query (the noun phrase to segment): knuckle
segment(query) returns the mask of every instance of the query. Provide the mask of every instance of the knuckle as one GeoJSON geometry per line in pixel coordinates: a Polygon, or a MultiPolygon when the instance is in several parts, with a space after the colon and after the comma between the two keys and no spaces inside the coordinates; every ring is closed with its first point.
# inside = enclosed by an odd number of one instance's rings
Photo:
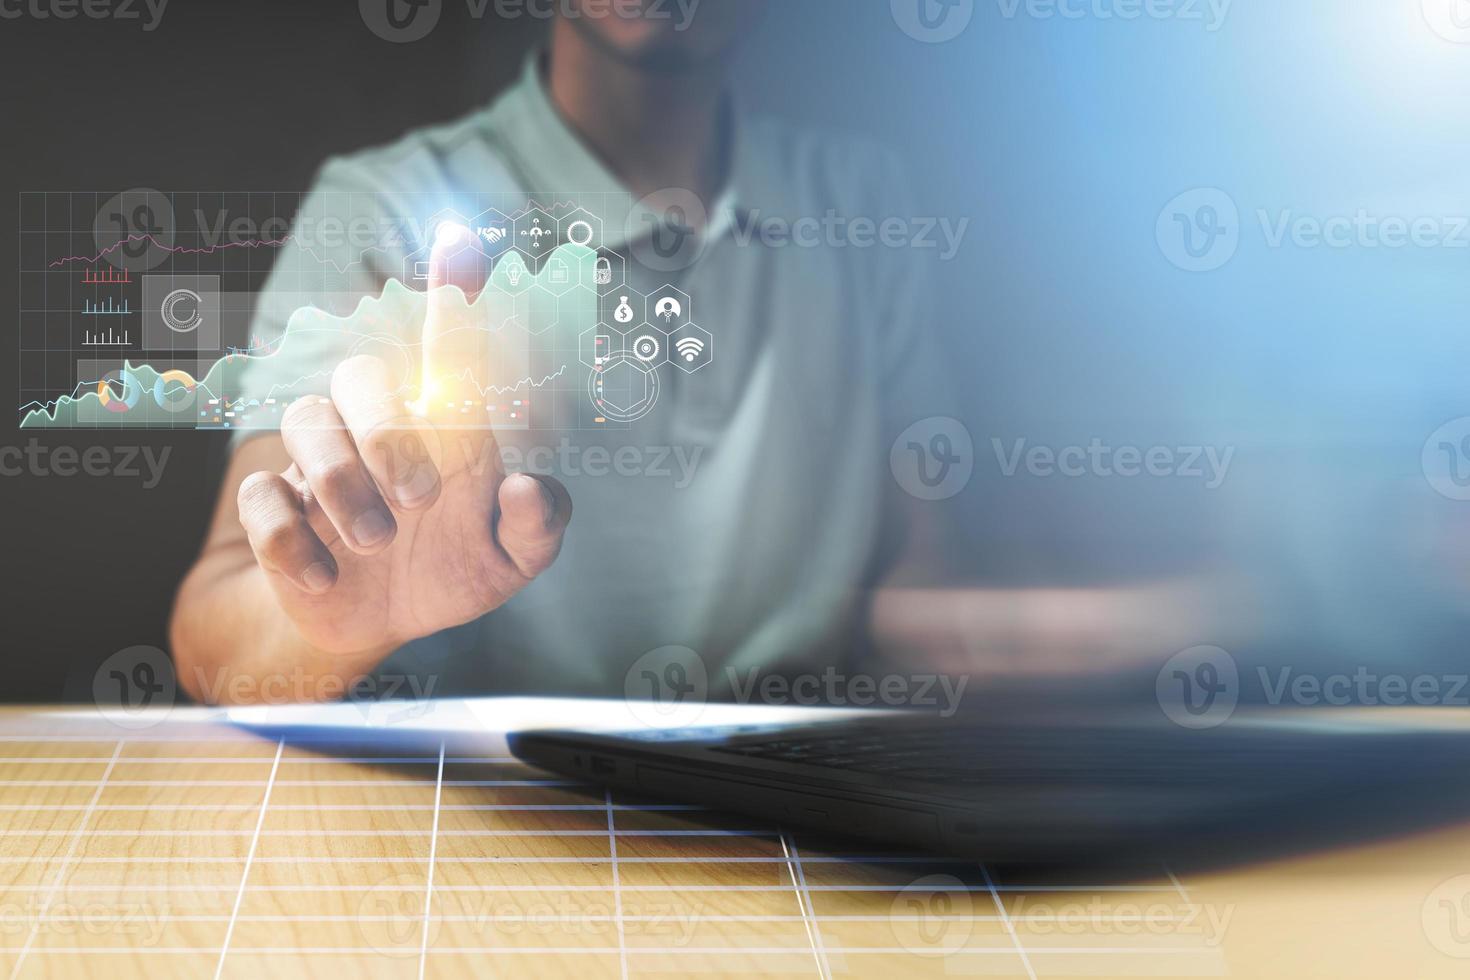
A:
{"type": "Polygon", "coordinates": [[[237,507],[242,517],[254,516],[275,507],[280,497],[279,475],[265,471],[260,471],[247,475],[237,490],[237,507]]]}
{"type": "Polygon", "coordinates": [[[329,386],[334,400],[339,406],[350,407],[372,404],[375,399],[381,399],[387,392],[389,371],[386,361],[376,356],[368,354],[357,354],[339,363],[333,370],[329,386]]]}
{"type": "Polygon", "coordinates": [[[359,353],[344,360],[333,370],[333,380],[365,377],[381,373],[386,367],[386,362],[380,357],[364,353],[359,353]]]}
{"type": "Polygon", "coordinates": [[[284,564],[297,549],[303,535],[299,526],[295,522],[280,521],[262,528],[253,538],[255,551],[259,559],[278,566],[284,564]]]}
{"type": "Polygon", "coordinates": [[[318,395],[304,395],[291,402],[282,414],[281,425],[283,430],[290,432],[319,428],[328,422],[334,414],[330,400],[318,395]]]}
{"type": "Polygon", "coordinates": [[[364,483],[359,465],[356,460],[335,459],[324,462],[320,467],[311,482],[317,498],[339,501],[349,498],[359,493],[364,483]]]}

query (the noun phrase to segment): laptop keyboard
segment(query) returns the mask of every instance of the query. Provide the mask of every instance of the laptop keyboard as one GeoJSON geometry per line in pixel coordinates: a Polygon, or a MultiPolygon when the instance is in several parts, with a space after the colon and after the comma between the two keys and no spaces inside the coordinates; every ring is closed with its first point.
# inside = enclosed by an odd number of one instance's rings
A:
{"type": "Polygon", "coordinates": [[[918,781],[971,785],[1000,785],[1062,780],[1086,782],[1217,782],[1234,774],[1279,779],[1286,770],[1324,778],[1341,769],[1364,761],[1358,752],[1344,752],[1342,742],[1313,744],[1310,740],[1284,754],[1280,742],[1185,733],[1166,739],[1121,730],[1091,729],[1022,732],[1014,730],[961,728],[940,729],[884,732],[804,738],[794,733],[778,738],[749,741],[715,747],[715,751],[776,762],[808,765],[918,781]]]}

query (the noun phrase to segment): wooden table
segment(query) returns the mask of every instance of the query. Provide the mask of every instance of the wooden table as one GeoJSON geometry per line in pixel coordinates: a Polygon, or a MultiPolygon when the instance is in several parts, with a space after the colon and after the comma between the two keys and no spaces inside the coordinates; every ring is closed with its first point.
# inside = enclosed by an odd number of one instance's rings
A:
{"type": "Polygon", "coordinates": [[[1470,825],[1197,876],[1159,867],[1131,881],[1026,880],[978,865],[841,849],[750,820],[677,806],[626,800],[525,768],[496,746],[410,755],[329,756],[179,713],[154,727],[120,727],[86,709],[0,711],[0,967],[13,976],[206,977],[444,977],[1002,976],[1470,977],[1470,825]]]}

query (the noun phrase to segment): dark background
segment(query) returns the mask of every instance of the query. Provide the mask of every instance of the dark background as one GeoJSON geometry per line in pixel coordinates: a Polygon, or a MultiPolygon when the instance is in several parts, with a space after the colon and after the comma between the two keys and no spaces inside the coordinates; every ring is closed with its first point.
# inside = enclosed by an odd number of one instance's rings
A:
{"type": "MultiPolygon", "coordinates": [[[[525,52],[545,37],[545,20],[475,18],[461,1],[447,0],[438,27],[421,42],[391,45],[366,30],[355,2],[171,0],[156,30],[144,33],[140,21],[0,19],[0,71],[7,150],[0,158],[0,227],[16,227],[19,191],[114,191],[141,185],[167,191],[250,190],[305,191],[325,157],[389,141],[415,126],[456,117],[489,101],[520,72],[525,52]]],[[[166,648],[166,625],[174,587],[195,556],[217,491],[225,438],[218,433],[21,432],[13,414],[0,425],[0,440],[10,444],[144,446],[173,448],[162,482],[149,491],[133,478],[2,477],[5,671],[0,700],[23,701],[87,698],[95,665],[117,650],[143,643],[166,648]]],[[[885,4],[839,0],[779,0],[740,68],[745,98],[756,108],[778,106],[787,114],[872,134],[899,144],[925,136],[895,105],[968,59],[963,44],[919,45],[896,29],[885,4]]],[[[15,310],[16,236],[0,234],[1,310],[15,310]]],[[[17,405],[14,332],[0,347],[0,400],[17,405]]]]}
{"type": "MultiPolygon", "coordinates": [[[[998,0],[976,0],[970,27],[948,43],[923,44],[898,29],[888,0],[777,0],[737,67],[737,86],[749,108],[878,139],[901,152],[912,175],[913,217],[970,221],[958,257],[934,265],[935,323],[957,383],[956,412],[975,440],[976,475],[962,494],[934,508],[952,523],[941,578],[966,584],[1085,589],[1220,574],[1261,604],[1235,618],[1263,661],[1300,657],[1304,635],[1331,657],[1400,660],[1446,645],[1436,635],[1470,616],[1462,561],[1445,542],[1464,525],[1463,504],[1436,495],[1420,467],[1425,438],[1447,419],[1466,415],[1463,251],[1267,247],[1253,218],[1257,208],[1331,217],[1365,207],[1387,214],[1460,214],[1464,128],[1447,98],[1470,74],[1470,49],[1436,39],[1411,4],[1344,7],[1332,0],[1235,5],[1218,31],[1182,19],[1007,16],[998,0]],[[1196,481],[1000,478],[990,442],[1234,447],[1229,482],[1212,492],[1196,481]],[[1226,267],[1203,275],[1180,271],[1160,249],[1155,225],[1168,201],[1193,188],[1222,188],[1240,205],[1240,251],[1226,267]]],[[[444,0],[440,24],[421,42],[389,44],[366,29],[354,0],[170,0],[158,30],[146,34],[138,21],[0,19],[4,152],[0,154],[0,228],[16,228],[18,191],[306,191],[321,161],[484,106],[514,77],[547,28],[544,19],[472,19],[463,0],[444,0]]],[[[163,483],[146,491],[137,479],[0,477],[5,622],[3,700],[88,699],[95,664],[139,643],[164,647],[172,590],[196,553],[216,491],[224,440],[214,433],[38,432],[42,444],[173,447],[163,483]]],[[[15,310],[16,235],[0,234],[0,310],[15,310]]],[[[0,392],[17,404],[14,335],[0,343],[0,392]]],[[[0,445],[29,442],[12,418],[0,424],[0,445]]],[[[1222,641],[1208,630],[1179,646],[1222,641]]]]}

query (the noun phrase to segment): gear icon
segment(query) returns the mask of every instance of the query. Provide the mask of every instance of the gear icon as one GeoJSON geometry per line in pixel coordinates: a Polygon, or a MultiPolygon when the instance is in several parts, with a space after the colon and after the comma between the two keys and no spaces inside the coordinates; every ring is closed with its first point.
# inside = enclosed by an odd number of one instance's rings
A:
{"type": "Polygon", "coordinates": [[[661,351],[661,346],[657,338],[649,334],[644,334],[635,339],[632,346],[633,353],[640,360],[646,362],[652,361],[658,357],[661,351]]]}

